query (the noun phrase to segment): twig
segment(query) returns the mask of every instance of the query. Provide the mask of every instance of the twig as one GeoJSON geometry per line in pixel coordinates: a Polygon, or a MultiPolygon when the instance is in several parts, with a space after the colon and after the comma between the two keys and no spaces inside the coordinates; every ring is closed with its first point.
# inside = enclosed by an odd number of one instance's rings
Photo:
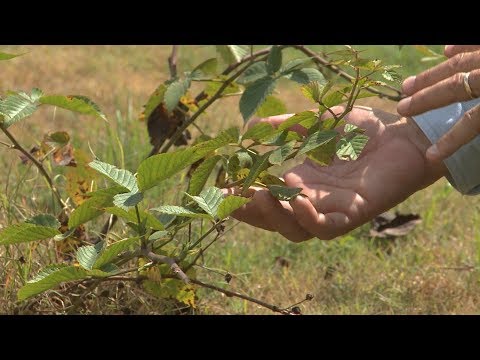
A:
{"type": "Polygon", "coordinates": [[[191,279],[190,281],[195,284],[203,287],[218,291],[230,297],[236,297],[255,303],[272,311],[280,313],[286,315],[291,315],[292,313],[286,309],[282,309],[275,305],[270,304],[265,302],[240,293],[228,290],[218,287],[214,285],[205,283],[196,279],[191,279]]]}
{"type": "Polygon", "coordinates": [[[0,128],[10,140],[12,143],[12,148],[18,150],[28,158],[39,170],[42,175],[46,180],[54,195],[63,210],[68,207],[61,197],[58,191],[54,185],[52,180],[50,176],[47,172],[42,164],[26,150],[19,144],[15,138],[4,126],[0,125],[0,128]]]}
{"type": "Polygon", "coordinates": [[[171,54],[168,58],[168,60],[170,75],[172,79],[176,77],[177,75],[177,59],[178,49],[178,45],[173,45],[172,48],[171,54]]]}
{"type": "Polygon", "coordinates": [[[159,255],[154,253],[151,251],[145,250],[144,252],[143,250],[143,255],[151,260],[155,263],[161,263],[169,265],[174,274],[184,282],[187,284],[189,284],[191,280],[188,277],[176,263],[175,260],[169,257],[163,255],[159,255]]]}
{"type": "MultiPolygon", "coordinates": [[[[327,68],[333,72],[336,73],[345,79],[350,81],[354,80],[354,77],[345,72],[336,66],[331,64],[328,60],[320,56],[320,55],[309,49],[303,45],[292,45],[290,46],[302,52],[308,56],[312,58],[315,63],[327,68]]],[[[365,88],[370,92],[376,94],[381,98],[385,98],[389,99],[393,101],[400,101],[403,97],[401,91],[396,88],[389,85],[384,86],[398,95],[393,95],[385,93],[381,91],[371,87],[365,88]]]]}

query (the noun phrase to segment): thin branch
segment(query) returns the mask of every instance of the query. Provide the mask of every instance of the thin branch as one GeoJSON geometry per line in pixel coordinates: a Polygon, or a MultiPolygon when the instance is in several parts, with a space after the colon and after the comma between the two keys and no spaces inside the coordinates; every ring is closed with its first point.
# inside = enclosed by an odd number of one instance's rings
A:
{"type": "Polygon", "coordinates": [[[168,58],[168,63],[169,67],[170,75],[172,79],[176,77],[177,75],[177,65],[178,45],[173,45],[172,48],[171,54],[168,58]]]}
{"type": "MultiPolygon", "coordinates": [[[[331,64],[328,60],[320,56],[320,55],[304,46],[305,45],[292,45],[290,46],[302,52],[311,58],[316,64],[327,68],[333,72],[336,73],[345,79],[350,81],[354,80],[354,77],[345,72],[336,66],[331,64]]],[[[384,86],[398,95],[391,95],[371,87],[365,88],[370,92],[376,94],[381,98],[385,98],[389,99],[393,101],[400,101],[403,97],[402,92],[398,89],[389,85],[384,86]]]]}
{"type": "Polygon", "coordinates": [[[174,274],[184,282],[187,284],[189,284],[191,280],[188,277],[176,263],[175,260],[169,257],[163,255],[159,255],[154,253],[151,251],[145,250],[144,252],[143,250],[143,255],[151,260],[155,263],[161,263],[169,265],[174,274]]]}
{"type": "Polygon", "coordinates": [[[274,312],[280,313],[286,315],[292,315],[291,311],[284,309],[279,308],[279,307],[251,297],[237,292],[228,290],[218,287],[214,285],[205,283],[196,279],[191,279],[190,281],[195,284],[200,286],[214,290],[222,293],[230,297],[236,297],[252,302],[268,309],[274,312]]]}
{"type": "Polygon", "coordinates": [[[0,128],[11,141],[13,146],[10,147],[20,151],[24,155],[36,166],[42,175],[46,180],[54,195],[63,210],[68,207],[61,197],[58,191],[54,185],[52,180],[50,176],[41,163],[26,150],[20,145],[12,134],[4,127],[0,124],[0,128]]]}

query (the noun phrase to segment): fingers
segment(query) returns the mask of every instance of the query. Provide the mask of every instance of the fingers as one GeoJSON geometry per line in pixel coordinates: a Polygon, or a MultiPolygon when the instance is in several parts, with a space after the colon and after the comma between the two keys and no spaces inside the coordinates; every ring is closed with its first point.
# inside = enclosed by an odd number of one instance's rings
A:
{"type": "Polygon", "coordinates": [[[427,159],[434,162],[442,161],[451,155],[461,147],[468,143],[480,134],[480,106],[476,106],[464,114],[463,118],[459,120],[456,124],[433,145],[427,150],[426,155],[427,159]]]}
{"type": "Polygon", "coordinates": [[[298,223],[310,233],[323,240],[330,240],[347,232],[350,225],[350,219],[345,214],[337,212],[324,214],[322,213],[318,213],[312,203],[306,198],[299,196],[290,201],[293,210],[298,223]]]}
{"type": "MultiPolygon", "coordinates": [[[[460,101],[466,101],[471,99],[464,86],[464,80],[463,73],[458,73],[433,85],[419,91],[411,96],[400,101],[397,107],[398,113],[404,116],[411,116],[420,114],[427,111],[448,105],[460,101]]],[[[474,95],[480,94],[480,70],[470,71],[469,84],[474,95]]]]}
{"type": "Polygon", "coordinates": [[[402,87],[403,93],[409,96],[425,88],[433,85],[458,73],[471,71],[480,68],[480,51],[467,53],[463,52],[452,57],[448,60],[434,67],[423,72],[416,76],[409,77],[403,82],[402,87]]]}
{"type": "MultiPolygon", "coordinates": [[[[252,200],[241,208],[233,213],[233,217],[249,224],[266,230],[278,232],[288,239],[294,242],[299,242],[307,240],[313,237],[309,232],[302,228],[296,220],[293,211],[287,202],[283,204],[273,197],[268,190],[257,188],[254,192],[252,200]]],[[[229,189],[229,193],[236,193],[237,190],[229,189]]]]}
{"type": "Polygon", "coordinates": [[[251,128],[252,127],[258,123],[263,122],[269,123],[275,128],[277,127],[283,122],[295,114],[283,114],[281,115],[272,116],[265,118],[254,118],[247,123],[247,129],[251,128]]]}
{"type": "Polygon", "coordinates": [[[471,52],[475,51],[480,50],[480,45],[446,45],[444,51],[445,56],[449,57],[449,58],[456,55],[460,53],[471,52]]]}

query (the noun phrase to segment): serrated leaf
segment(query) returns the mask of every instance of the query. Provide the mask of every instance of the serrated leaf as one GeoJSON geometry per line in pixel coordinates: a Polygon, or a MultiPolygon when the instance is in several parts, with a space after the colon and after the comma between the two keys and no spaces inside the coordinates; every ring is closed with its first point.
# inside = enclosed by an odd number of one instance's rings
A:
{"type": "Polygon", "coordinates": [[[256,112],[257,117],[262,117],[262,118],[271,116],[283,114],[287,112],[287,109],[284,103],[279,99],[273,96],[268,96],[265,100],[265,102],[260,106],[256,112]]]}
{"type": "Polygon", "coordinates": [[[31,115],[36,111],[37,107],[29,98],[18,94],[12,94],[3,99],[0,100],[0,112],[4,117],[3,126],[7,128],[13,124],[31,115]]]}
{"type": "Polygon", "coordinates": [[[179,206],[168,205],[164,205],[159,207],[150,209],[150,210],[155,211],[162,212],[160,213],[166,214],[185,217],[196,218],[201,218],[212,219],[211,215],[203,213],[193,209],[185,207],[179,206]]]}
{"type": "Polygon", "coordinates": [[[269,159],[270,164],[275,165],[279,165],[283,163],[289,155],[291,155],[294,151],[294,147],[296,143],[296,141],[291,141],[281,146],[275,150],[270,154],[269,159]]]}
{"type": "Polygon", "coordinates": [[[334,158],[336,151],[336,142],[334,138],[326,143],[318,147],[317,148],[306,153],[307,157],[312,160],[316,163],[321,166],[327,166],[331,164],[334,158]]]}
{"type": "Polygon", "coordinates": [[[251,199],[239,196],[230,195],[223,199],[218,208],[217,214],[218,218],[222,220],[228,217],[233,212],[249,202],[251,199]]]}
{"type": "Polygon", "coordinates": [[[361,134],[356,134],[354,137],[348,136],[341,138],[337,145],[337,156],[342,160],[356,160],[360,156],[368,141],[369,137],[365,135],[361,134]]]}
{"type": "Polygon", "coordinates": [[[213,218],[217,215],[218,206],[223,199],[223,192],[218,188],[213,186],[205,189],[197,196],[193,196],[187,193],[185,195],[198,204],[201,209],[202,209],[213,218]]]}
{"type": "Polygon", "coordinates": [[[353,124],[348,124],[350,123],[346,124],[345,123],[344,131],[345,133],[349,133],[353,132],[358,133],[364,133],[365,131],[365,130],[360,128],[357,126],[353,124]]]}
{"type": "Polygon", "coordinates": [[[381,75],[388,81],[400,83],[402,79],[402,76],[395,71],[393,70],[385,70],[381,75]]]}
{"type": "Polygon", "coordinates": [[[301,90],[305,97],[306,97],[314,102],[319,102],[321,98],[322,94],[322,92],[327,85],[324,85],[317,81],[315,81],[302,86],[301,90]]]}
{"type": "Polygon", "coordinates": [[[298,141],[302,139],[300,135],[298,133],[291,131],[287,130],[279,131],[278,130],[271,136],[266,137],[260,140],[262,145],[271,146],[281,146],[290,141],[296,140],[298,141]]]}
{"type": "Polygon", "coordinates": [[[228,175],[237,181],[237,175],[240,170],[245,168],[249,168],[253,164],[252,157],[247,151],[243,150],[239,150],[228,159],[227,170],[228,175]]]}
{"type": "Polygon", "coordinates": [[[276,83],[276,79],[270,77],[266,77],[258,80],[251,84],[243,93],[239,104],[241,113],[245,122],[249,120],[250,118],[264,102],[267,97],[272,93],[275,87],[276,83]]]}
{"type": "Polygon", "coordinates": [[[48,226],[40,226],[35,224],[29,223],[21,223],[19,224],[15,224],[8,226],[0,231],[0,245],[6,245],[22,243],[53,238],[55,236],[61,234],[56,228],[48,226]]]}
{"type": "Polygon", "coordinates": [[[113,197],[113,204],[118,207],[126,211],[128,211],[130,207],[136,206],[139,203],[143,200],[143,193],[139,192],[127,192],[129,193],[124,193],[118,194],[113,197]]]}
{"type": "Polygon", "coordinates": [[[304,111],[294,115],[283,122],[278,126],[278,130],[284,130],[289,129],[294,125],[298,124],[302,122],[310,121],[317,122],[318,118],[316,113],[311,111],[304,111]]]}
{"type": "Polygon", "coordinates": [[[320,113],[321,113],[325,112],[327,108],[331,108],[342,103],[346,101],[344,94],[338,91],[334,91],[330,93],[325,95],[322,99],[322,104],[319,108],[320,113]]]}
{"type": "Polygon", "coordinates": [[[87,164],[92,168],[109,178],[119,185],[120,185],[127,189],[131,192],[134,193],[138,192],[138,187],[136,179],[134,175],[130,171],[123,169],[119,169],[113,165],[103,162],[95,160],[87,164]]]}
{"type": "MultiPolygon", "coordinates": [[[[118,207],[108,207],[103,210],[108,213],[112,214],[131,222],[137,222],[137,218],[136,211],[133,209],[125,210],[118,207]]],[[[164,226],[156,217],[149,213],[145,211],[139,211],[141,221],[143,222],[146,221],[146,226],[155,230],[163,230],[164,226]]]]}
{"type": "Polygon", "coordinates": [[[277,199],[281,201],[289,201],[291,200],[300,194],[303,189],[301,188],[295,188],[283,186],[275,185],[268,185],[267,187],[270,191],[271,194],[277,199]]]}
{"type": "Polygon", "coordinates": [[[257,181],[265,185],[275,185],[286,186],[284,181],[280,178],[279,177],[269,173],[268,173],[267,169],[261,173],[260,174],[257,181]]]}
{"type": "Polygon", "coordinates": [[[58,131],[56,132],[52,132],[45,136],[45,142],[55,143],[63,146],[67,144],[70,140],[70,136],[67,132],[63,131],[58,131]]]}
{"type": "Polygon", "coordinates": [[[312,82],[325,83],[325,79],[322,73],[318,70],[314,68],[303,68],[301,69],[297,69],[292,71],[287,75],[285,77],[300,84],[308,84],[312,82]]]}
{"type": "Polygon", "coordinates": [[[25,221],[27,223],[36,224],[34,225],[42,226],[51,227],[55,229],[59,228],[61,224],[60,223],[55,216],[48,214],[39,214],[25,221]]]}
{"type": "Polygon", "coordinates": [[[64,282],[84,279],[91,276],[98,277],[105,277],[111,275],[99,270],[88,271],[78,267],[72,266],[54,265],[47,268],[42,271],[19,290],[17,295],[19,300],[24,300],[45,291],[56,287],[64,282]]]}
{"type": "Polygon", "coordinates": [[[282,68],[280,71],[280,72],[282,75],[286,75],[290,72],[307,62],[311,61],[311,58],[302,58],[300,59],[295,59],[290,61],[284,66],[282,68]]]}
{"type": "Polygon", "coordinates": [[[145,191],[157,185],[166,179],[189,166],[215,150],[232,142],[238,143],[239,135],[239,128],[232,128],[220,133],[216,138],[198,144],[187,149],[179,150],[175,152],[155,155],[141,162],[137,174],[138,185],[141,191],[145,191]]]}
{"type": "Polygon", "coordinates": [[[249,172],[243,184],[242,196],[246,196],[249,188],[255,181],[262,171],[268,168],[269,163],[268,159],[272,151],[269,151],[260,156],[256,159],[249,172]]]}
{"type": "Polygon", "coordinates": [[[300,148],[298,154],[299,155],[306,153],[315,149],[325,144],[329,141],[335,138],[338,134],[338,132],[334,130],[327,130],[323,131],[319,131],[307,137],[300,148]]]}
{"type": "Polygon", "coordinates": [[[83,268],[87,270],[91,270],[92,269],[94,264],[98,257],[98,253],[96,247],[92,245],[87,245],[89,246],[83,246],[77,249],[76,256],[76,258],[79,263],[83,268]]]}
{"type": "Polygon", "coordinates": [[[56,106],[62,108],[75,112],[83,114],[90,115],[100,118],[107,121],[106,117],[101,111],[97,104],[88,98],[84,96],[80,95],[70,95],[66,96],[62,95],[49,95],[47,96],[43,96],[39,98],[39,103],[46,104],[56,106]]]}
{"type": "Polygon", "coordinates": [[[191,83],[189,77],[184,79],[179,79],[169,84],[164,94],[164,101],[167,111],[172,112],[178,104],[182,96],[184,96],[189,88],[191,83]]]}
{"type": "Polygon", "coordinates": [[[96,269],[103,268],[107,264],[111,262],[116,259],[119,254],[124,252],[128,250],[132,247],[139,244],[139,237],[134,237],[132,238],[124,239],[116,242],[106,247],[102,253],[98,257],[92,267],[96,269]]]}
{"type": "Polygon", "coordinates": [[[249,51],[239,45],[217,45],[216,48],[222,59],[228,64],[239,62],[242,58],[246,56],[248,52],[249,51]]]}
{"type": "Polygon", "coordinates": [[[260,61],[254,63],[248,67],[238,79],[237,81],[238,83],[243,85],[251,83],[267,76],[268,75],[267,64],[265,61],[260,61]]]}
{"type": "Polygon", "coordinates": [[[164,95],[167,87],[165,84],[160,84],[150,96],[145,106],[143,107],[145,108],[141,116],[141,119],[148,119],[154,110],[162,103],[164,99],[164,95]]]}
{"type": "Polygon", "coordinates": [[[258,141],[262,139],[272,135],[276,133],[276,129],[269,123],[265,122],[260,122],[251,127],[243,134],[242,139],[243,140],[252,139],[250,140],[258,141]]]}
{"type": "Polygon", "coordinates": [[[13,59],[14,58],[20,56],[25,54],[11,54],[3,52],[0,52],[0,61],[13,59]]]}
{"type": "Polygon", "coordinates": [[[202,79],[210,75],[212,76],[216,75],[218,62],[216,58],[211,58],[206,60],[194,68],[191,73],[190,76],[191,79],[194,80],[202,79]]]}
{"type": "Polygon", "coordinates": [[[191,177],[189,182],[189,186],[187,192],[192,195],[198,195],[201,191],[205,185],[210,175],[218,162],[222,158],[219,154],[210,158],[204,160],[193,173],[191,177]]]}
{"type": "Polygon", "coordinates": [[[102,189],[90,194],[92,197],[85,201],[79,206],[71,213],[69,218],[68,225],[70,229],[74,228],[95,218],[103,214],[104,212],[103,208],[113,206],[113,199],[115,195],[122,191],[123,187],[117,186],[105,189],[102,189]]]}
{"type": "Polygon", "coordinates": [[[280,47],[276,45],[273,45],[271,49],[267,58],[267,70],[270,75],[271,75],[279,71],[282,64],[282,51],[280,47]]]}

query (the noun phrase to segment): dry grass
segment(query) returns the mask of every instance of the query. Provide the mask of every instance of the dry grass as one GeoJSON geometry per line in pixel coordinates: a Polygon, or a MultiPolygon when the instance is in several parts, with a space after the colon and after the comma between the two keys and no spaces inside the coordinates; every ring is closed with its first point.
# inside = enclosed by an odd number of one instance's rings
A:
{"type": "MultiPolygon", "coordinates": [[[[313,301],[301,305],[303,312],[310,314],[400,314],[478,313],[480,296],[479,271],[480,238],[478,216],[479,198],[463,197],[453,190],[444,179],[425,190],[416,194],[396,209],[420,214],[424,221],[412,234],[394,241],[374,241],[368,237],[368,225],[330,243],[314,240],[300,244],[289,243],[279,236],[241,224],[228,231],[222,240],[213,247],[204,261],[208,268],[228,270],[234,277],[229,287],[275,304],[286,306],[301,300],[308,292],[315,296],[313,301]],[[286,258],[290,266],[280,266],[275,259],[279,256],[286,258]]],[[[98,103],[121,134],[129,164],[134,167],[149,149],[144,123],[135,120],[149,94],[166,77],[168,48],[160,46],[29,46],[30,54],[2,64],[2,89],[30,89],[38,85],[47,93],[78,94],[89,96],[98,103]]],[[[51,243],[0,250],[0,313],[61,313],[69,300],[55,292],[40,296],[27,307],[15,304],[15,293],[21,283],[29,278],[39,267],[52,261],[51,243]],[[20,255],[27,260],[26,266],[19,262],[20,255]]],[[[46,188],[35,172],[20,165],[16,154],[3,149],[1,163],[5,170],[0,176],[0,226],[18,221],[38,210],[45,210],[42,195],[46,188]]],[[[86,117],[76,117],[62,111],[41,110],[32,118],[15,126],[14,132],[22,142],[30,146],[47,131],[54,129],[67,129],[73,136],[75,145],[88,152],[87,140],[99,155],[111,145],[104,124],[86,117]]],[[[111,283],[103,286],[86,299],[85,313],[171,313],[173,305],[147,295],[138,285],[128,283],[121,286],[111,283]]],[[[201,289],[196,313],[223,314],[267,314],[271,313],[253,304],[201,289]]],[[[212,108],[199,124],[212,134],[229,125],[241,123],[237,108],[238,99],[230,98],[212,108]]],[[[294,87],[282,86],[279,94],[293,113],[311,106],[294,87]]],[[[208,47],[185,48],[180,67],[186,70],[212,53],[208,47]]],[[[200,278],[218,285],[225,284],[222,276],[209,271],[198,271],[200,278]]],[[[396,104],[376,99],[363,102],[393,111],[396,104]]]]}

